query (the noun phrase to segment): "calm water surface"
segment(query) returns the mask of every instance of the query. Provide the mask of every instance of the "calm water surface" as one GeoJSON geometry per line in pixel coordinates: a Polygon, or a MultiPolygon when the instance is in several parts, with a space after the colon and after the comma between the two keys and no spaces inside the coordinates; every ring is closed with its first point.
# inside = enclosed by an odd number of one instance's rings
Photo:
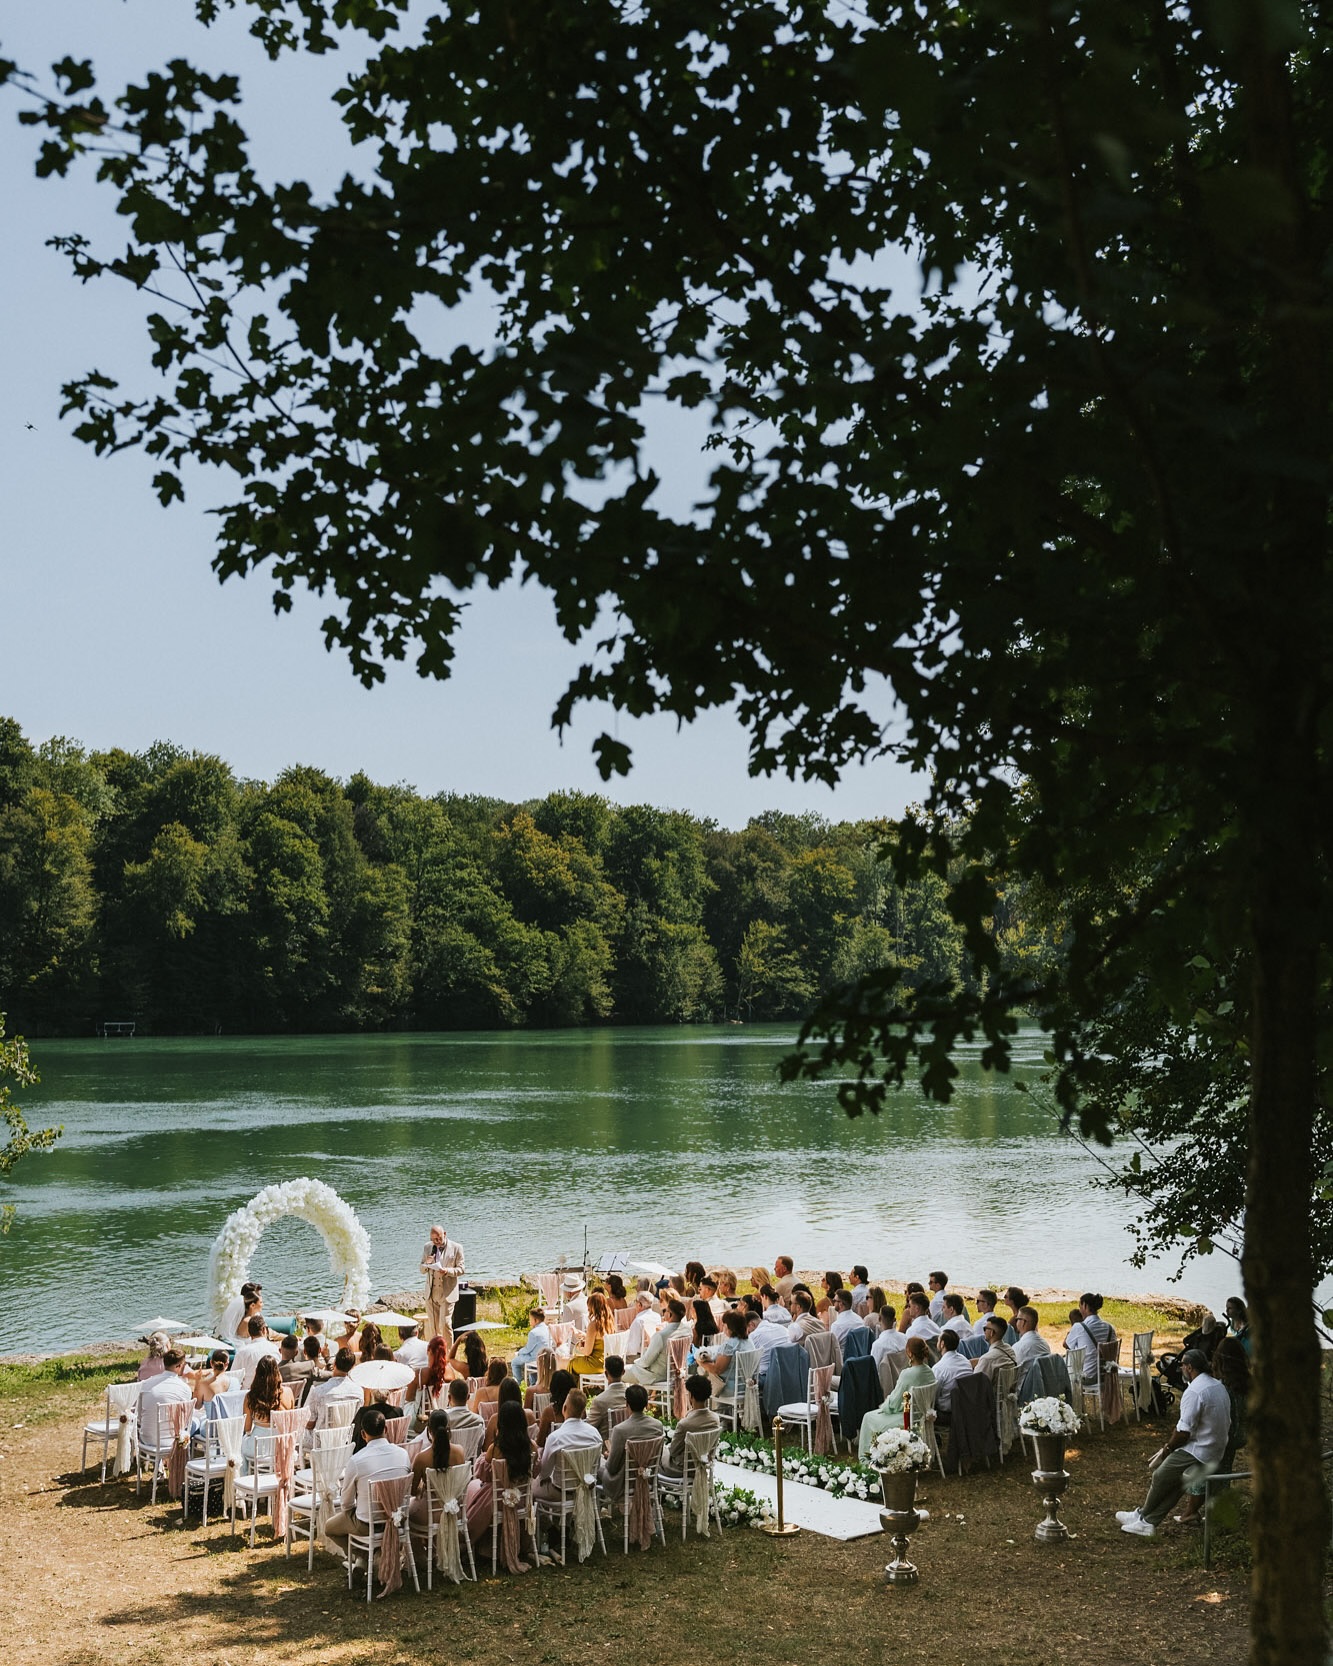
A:
{"type": "MultiPolygon", "coordinates": [[[[1169,1268],[1130,1269],[1122,1199],[1089,1188],[1098,1165],[1006,1078],[986,1075],[965,1048],[955,1102],[941,1107],[905,1090],[879,1120],[847,1121],[826,1085],[778,1084],[775,1068],[793,1039],[785,1026],[504,1034],[42,1042],[33,1049],[43,1084],[23,1097],[30,1123],[63,1122],[66,1133],[53,1153],[25,1161],[4,1193],[21,1211],[10,1237],[0,1240],[0,1352],[130,1336],[158,1312],[191,1323],[205,1318],[208,1251],[227,1214],[268,1183],[308,1175],[328,1182],[357,1210],[371,1237],[374,1290],[415,1288],[419,1250],[431,1221],[444,1221],[475,1272],[515,1274],[582,1257],[615,1250],[679,1267],[689,1257],[746,1268],[786,1250],[805,1268],[865,1261],[876,1275],[917,1278],[939,1265],[955,1280],[1118,1290],[1168,1289],[1169,1268]]],[[[316,1231],[290,1220],[268,1230],[252,1263],[271,1312],[339,1295],[316,1231]]],[[[1218,1255],[1188,1277],[1188,1293],[1217,1307],[1240,1284],[1233,1264],[1218,1255]]],[[[1017,1075],[1036,1078],[1042,1038],[1034,1031],[1019,1038],[1017,1075]]]]}

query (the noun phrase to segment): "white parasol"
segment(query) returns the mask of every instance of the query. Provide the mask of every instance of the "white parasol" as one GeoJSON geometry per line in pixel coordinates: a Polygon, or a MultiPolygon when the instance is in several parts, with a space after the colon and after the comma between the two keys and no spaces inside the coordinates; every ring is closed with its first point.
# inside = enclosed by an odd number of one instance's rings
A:
{"type": "Polygon", "coordinates": [[[151,1336],[154,1332],[161,1332],[170,1335],[188,1331],[191,1327],[186,1323],[159,1317],[140,1326],[137,1333],[141,1337],[151,1336]]]}
{"type": "Polygon", "coordinates": [[[220,1339],[212,1336],[200,1334],[191,1336],[173,1338],[173,1345],[178,1349],[202,1352],[228,1348],[228,1344],[220,1339]]]}
{"type": "Polygon", "coordinates": [[[657,1277],[670,1277],[674,1270],[659,1263],[648,1261],[631,1261],[629,1265],[647,1274],[657,1277]]]}
{"type": "Polygon", "coordinates": [[[383,1311],[368,1311],[363,1316],[363,1320],[372,1322],[381,1327],[385,1326],[399,1328],[405,1325],[416,1325],[420,1322],[413,1317],[391,1310],[383,1311]]]}
{"type": "Polygon", "coordinates": [[[348,1380],[364,1390],[387,1392],[407,1387],[416,1380],[416,1372],[406,1365],[390,1360],[372,1360],[359,1363],[348,1373],[348,1380]]]}
{"type": "Polygon", "coordinates": [[[502,1323],[483,1319],[455,1327],[452,1332],[456,1336],[471,1331],[506,1328],[502,1323]]]}
{"type": "Polygon", "coordinates": [[[314,1311],[300,1316],[304,1320],[315,1319],[321,1322],[327,1329],[336,1325],[345,1326],[353,1321],[353,1315],[336,1310],[327,1309],[314,1311]]]}

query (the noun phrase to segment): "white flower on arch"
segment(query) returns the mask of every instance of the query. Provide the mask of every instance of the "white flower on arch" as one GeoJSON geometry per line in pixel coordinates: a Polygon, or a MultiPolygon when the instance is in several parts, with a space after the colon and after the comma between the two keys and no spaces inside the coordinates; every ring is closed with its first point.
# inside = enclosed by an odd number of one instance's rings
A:
{"type": "Polygon", "coordinates": [[[280,1219],[293,1215],[316,1227],[324,1240],[333,1272],[343,1280],[342,1302],[363,1309],[370,1301],[369,1261],[371,1241],[353,1209],[330,1186],[307,1177],[268,1186],[228,1217],[212,1248],[209,1269],[209,1311],[212,1324],[219,1323],[228,1302],[238,1295],[265,1227],[280,1219]]]}

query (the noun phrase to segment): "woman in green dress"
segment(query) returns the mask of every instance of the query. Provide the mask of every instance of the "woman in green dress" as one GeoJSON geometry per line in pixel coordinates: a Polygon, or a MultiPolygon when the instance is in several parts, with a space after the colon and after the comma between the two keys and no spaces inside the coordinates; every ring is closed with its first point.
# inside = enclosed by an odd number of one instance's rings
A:
{"type": "Polygon", "coordinates": [[[925,1341],[919,1337],[908,1337],[906,1345],[908,1363],[898,1378],[892,1391],[877,1410],[866,1414],[861,1425],[858,1442],[858,1454],[862,1462],[866,1460],[871,1446],[879,1434],[890,1428],[904,1426],[903,1411],[909,1390],[915,1387],[933,1385],[936,1379],[929,1364],[925,1341]]]}

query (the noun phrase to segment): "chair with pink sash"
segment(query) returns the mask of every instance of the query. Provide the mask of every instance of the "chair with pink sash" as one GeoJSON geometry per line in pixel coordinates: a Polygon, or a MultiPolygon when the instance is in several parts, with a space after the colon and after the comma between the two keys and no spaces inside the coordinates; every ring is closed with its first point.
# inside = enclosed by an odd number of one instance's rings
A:
{"type": "MultiPolygon", "coordinates": [[[[194,1409],[191,1401],[172,1401],[159,1408],[159,1447],[166,1443],[166,1462],[168,1493],[173,1500],[181,1498],[190,1444],[190,1426],[194,1409]]],[[[155,1468],[152,1497],[155,1502],[157,1474],[155,1468]]]]}
{"type": "Polygon", "coordinates": [[[529,1564],[522,1560],[522,1539],[525,1533],[535,1542],[531,1477],[517,1484],[510,1484],[507,1462],[496,1456],[491,1462],[492,1508],[492,1575],[497,1572],[498,1561],[502,1559],[507,1570],[516,1573],[529,1572],[529,1564]]]}
{"type": "Polygon", "coordinates": [[[300,1448],[299,1444],[307,1419],[307,1414],[299,1409],[273,1411],[270,1422],[274,1433],[273,1460],[273,1472],[278,1484],[272,1499],[272,1524],[275,1539],[286,1538],[287,1510],[300,1448]]]}
{"type": "Polygon", "coordinates": [[[664,1435],[658,1435],[625,1443],[624,1550],[627,1555],[631,1542],[644,1550],[650,1548],[655,1531],[665,1544],[665,1532],[657,1486],[657,1472],[664,1444],[664,1435]]]}
{"type": "Polygon", "coordinates": [[[407,1446],[409,1441],[409,1427],[410,1419],[406,1416],[390,1419],[386,1418],[384,1432],[385,1438],[393,1444],[407,1446]]]}
{"type": "Polygon", "coordinates": [[[548,1312],[559,1311],[561,1295],[561,1275],[557,1273],[541,1273],[532,1276],[532,1280],[539,1292],[541,1304],[548,1312]]]}
{"type": "Polygon", "coordinates": [[[803,1442],[807,1449],[822,1454],[832,1452],[834,1448],[831,1412],[833,1368],[832,1363],[808,1369],[806,1400],[781,1404],[775,1414],[782,1417],[784,1425],[800,1424],[803,1442]]]}
{"type": "Polygon", "coordinates": [[[403,1475],[370,1481],[370,1516],[363,1532],[359,1529],[350,1535],[347,1568],[348,1590],[353,1587],[353,1551],[362,1551],[366,1558],[366,1601],[371,1601],[376,1574],[380,1582],[380,1597],[386,1596],[401,1588],[404,1561],[410,1566],[415,1588],[420,1589],[415,1557],[412,1553],[408,1517],[412,1480],[410,1475],[403,1475]]]}

